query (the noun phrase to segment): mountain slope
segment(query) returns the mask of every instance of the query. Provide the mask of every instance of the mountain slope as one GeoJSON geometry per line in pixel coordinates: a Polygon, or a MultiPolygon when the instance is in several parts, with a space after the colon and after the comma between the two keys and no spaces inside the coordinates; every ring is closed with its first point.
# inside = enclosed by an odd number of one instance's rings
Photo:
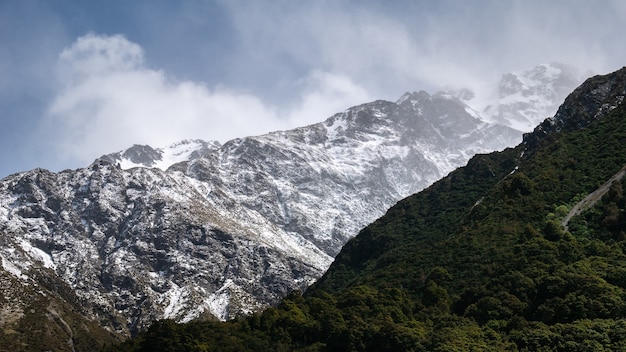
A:
{"type": "MultiPolygon", "coordinates": [[[[55,275],[50,269],[33,267],[27,269],[15,267],[11,262],[21,257],[32,255],[38,255],[33,248],[25,246],[27,250],[11,252],[11,258],[1,257],[3,270],[0,270],[0,326],[0,351],[41,351],[45,350],[66,351],[96,350],[121,341],[121,337],[109,332],[92,320],[85,317],[85,313],[72,289],[55,275]]],[[[4,235],[0,234],[0,242],[11,241],[4,235]]]]}
{"type": "Polygon", "coordinates": [[[524,351],[542,350],[551,351],[593,350],[618,351],[626,349],[626,280],[626,199],[623,192],[624,181],[616,181],[599,203],[570,220],[568,232],[559,223],[571,207],[600,187],[626,165],[626,108],[622,102],[626,93],[626,72],[625,68],[614,73],[589,79],[569,96],[556,115],[529,134],[519,146],[501,152],[476,156],[467,164],[425,190],[400,202],[346,244],[324,276],[303,295],[295,293],[284,299],[280,305],[249,318],[220,324],[205,322],[179,326],[167,321],[156,322],[145,334],[119,348],[126,350],[146,350],[169,343],[172,348],[198,345],[204,350],[220,350],[226,340],[232,350],[261,350],[352,351],[381,350],[428,351],[501,350],[524,351]]]}
{"type": "Polygon", "coordinates": [[[125,335],[141,331],[155,319],[165,318],[183,322],[199,318],[226,320],[274,304],[292,289],[303,289],[320,276],[346,241],[403,197],[420,190],[466,162],[473,154],[501,149],[521,139],[520,131],[482,121],[473,109],[449,93],[414,92],[403,95],[397,102],[377,101],[348,109],[318,124],[292,130],[233,140],[221,145],[215,142],[185,141],[163,148],[137,146],[101,157],[87,168],[53,173],[40,169],[13,175],[0,181],[0,230],[8,240],[0,249],[3,271],[22,285],[41,281],[24,273],[33,268],[44,271],[73,290],[76,297],[68,305],[110,330],[125,335]]]}
{"type": "MultiPolygon", "coordinates": [[[[303,289],[322,274],[344,243],[398,200],[425,187],[463,163],[475,153],[505,148],[520,132],[481,121],[464,103],[444,93],[431,95],[423,92],[406,94],[397,102],[377,101],[352,108],[317,124],[292,130],[233,140],[221,145],[190,140],[161,150],[142,145],[100,158],[87,168],[54,173],[39,169],[7,177],[0,182],[0,229],[10,240],[0,248],[4,268],[46,268],[73,289],[86,315],[108,328],[124,335],[142,330],[154,319],[169,318],[184,322],[200,317],[226,319],[249,313],[275,302],[295,288],[303,289]],[[12,255],[24,251],[24,257],[12,255]]],[[[17,275],[18,282],[29,280],[17,275]]]]}

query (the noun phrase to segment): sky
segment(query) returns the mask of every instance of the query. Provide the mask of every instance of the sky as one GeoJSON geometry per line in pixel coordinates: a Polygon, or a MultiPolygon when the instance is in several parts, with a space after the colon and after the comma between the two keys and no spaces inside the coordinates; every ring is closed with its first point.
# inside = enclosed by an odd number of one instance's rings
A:
{"type": "Polygon", "coordinates": [[[626,65],[624,33],[626,26],[626,0],[520,0],[392,0],[308,0],[304,1],[276,0],[183,0],[118,0],[96,1],[68,0],[0,0],[0,177],[40,167],[55,171],[88,166],[95,158],[142,143],[160,148],[185,139],[226,140],[317,123],[349,107],[379,99],[395,101],[405,92],[424,90],[431,93],[448,86],[476,89],[497,81],[503,73],[528,69],[542,63],[561,62],[600,74],[611,72],[626,65]]]}

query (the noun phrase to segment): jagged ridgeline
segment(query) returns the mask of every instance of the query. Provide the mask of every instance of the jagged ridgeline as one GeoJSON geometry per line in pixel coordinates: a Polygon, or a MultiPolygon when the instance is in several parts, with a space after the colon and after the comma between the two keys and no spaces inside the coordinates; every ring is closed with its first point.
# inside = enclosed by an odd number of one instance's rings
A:
{"type": "Polygon", "coordinates": [[[287,350],[318,351],[455,351],[479,350],[552,351],[626,351],[626,225],[623,168],[626,163],[626,111],[623,101],[626,91],[626,72],[625,68],[612,74],[590,78],[570,95],[554,117],[545,121],[517,147],[486,155],[477,155],[468,163],[424,191],[403,200],[346,244],[326,274],[303,294],[296,292],[285,298],[280,305],[249,317],[224,323],[196,322],[180,325],[167,320],[157,322],[145,333],[115,349],[132,351],[287,350]]]}

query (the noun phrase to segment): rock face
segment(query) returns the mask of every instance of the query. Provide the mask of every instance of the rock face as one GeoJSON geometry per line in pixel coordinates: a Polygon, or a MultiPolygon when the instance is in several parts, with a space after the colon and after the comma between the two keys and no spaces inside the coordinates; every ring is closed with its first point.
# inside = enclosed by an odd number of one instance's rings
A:
{"type": "Polygon", "coordinates": [[[87,316],[87,311],[83,309],[73,289],[66,283],[50,268],[46,268],[48,256],[24,240],[18,244],[12,242],[16,239],[0,233],[0,244],[9,250],[10,254],[5,253],[1,259],[2,268],[0,272],[0,351],[79,351],[100,350],[103,346],[119,343],[121,336],[101,327],[98,322],[87,316]]]}
{"type": "Polygon", "coordinates": [[[351,108],[320,123],[292,130],[232,140],[222,145],[213,142],[187,141],[162,149],[142,145],[102,157],[86,168],[55,173],[40,169],[10,176],[0,181],[0,233],[5,233],[0,252],[3,270],[20,282],[35,282],[28,270],[39,267],[71,287],[86,316],[119,333],[128,334],[144,329],[152,320],[164,318],[186,321],[200,317],[226,320],[273,303],[293,289],[303,289],[320,276],[346,241],[397,201],[428,186],[475,155],[519,144],[521,132],[512,128],[482,121],[472,108],[447,93],[416,92],[403,95],[397,102],[377,101],[351,108]]]}

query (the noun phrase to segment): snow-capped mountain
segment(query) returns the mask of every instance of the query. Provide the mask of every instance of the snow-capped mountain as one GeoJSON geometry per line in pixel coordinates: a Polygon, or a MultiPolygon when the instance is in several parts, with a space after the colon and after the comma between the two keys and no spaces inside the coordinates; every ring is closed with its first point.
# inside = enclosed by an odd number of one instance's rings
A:
{"type": "Polygon", "coordinates": [[[39,169],[10,176],[0,181],[0,234],[4,234],[0,254],[3,270],[25,285],[40,285],[31,273],[40,269],[54,274],[73,289],[87,316],[120,333],[137,332],[155,319],[169,318],[184,322],[200,317],[231,318],[273,303],[293,289],[303,289],[323,273],[343,244],[397,201],[430,185],[477,153],[484,153],[520,143],[521,132],[509,127],[483,121],[474,109],[448,93],[429,94],[424,91],[404,94],[397,102],[377,101],[351,108],[311,126],[238,139],[220,145],[213,142],[187,141],[164,148],[137,146],[101,157],[87,168],[57,173],[39,169]]]}
{"type": "Polygon", "coordinates": [[[550,63],[536,66],[532,69],[504,74],[496,88],[486,97],[480,97],[471,103],[485,120],[514,128],[524,132],[529,132],[546,118],[552,116],[568,94],[586,78],[592,74],[588,72],[583,72],[572,66],[560,63],[550,63]]]}

